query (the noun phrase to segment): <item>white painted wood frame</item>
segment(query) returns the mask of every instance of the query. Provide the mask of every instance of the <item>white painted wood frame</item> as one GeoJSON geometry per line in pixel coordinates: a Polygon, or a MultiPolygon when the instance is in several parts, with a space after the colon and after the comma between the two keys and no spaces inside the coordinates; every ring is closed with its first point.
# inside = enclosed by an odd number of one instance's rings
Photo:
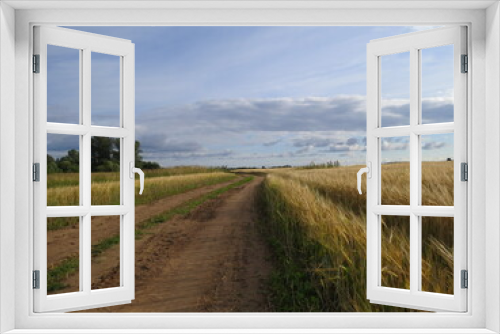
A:
{"type": "Polygon", "coordinates": [[[135,157],[134,82],[134,45],[131,41],[55,27],[38,26],[34,28],[34,54],[40,55],[40,73],[34,74],[34,163],[40,163],[40,182],[34,182],[34,270],[40,270],[40,289],[34,289],[34,312],[46,312],[80,310],[107,305],[129,303],[134,297],[134,254],[135,230],[134,179],[129,177],[130,162],[134,162],[135,157]],[[47,123],[47,48],[48,44],[78,50],[80,61],[80,124],[47,123]],[[78,292],[47,295],[47,217],[80,217],[79,264],[80,279],[78,292]],[[79,136],[80,169],[79,196],[80,202],[79,206],[47,206],[47,134],[59,134],[79,136]],[[96,126],[91,124],[91,55],[93,51],[120,57],[120,127],[115,128],[96,126]],[[91,217],[104,215],[120,216],[120,287],[92,290],[91,285],[91,217]],[[120,205],[91,206],[91,136],[120,137],[120,205]]]}
{"type": "Polygon", "coordinates": [[[467,182],[461,182],[461,163],[467,163],[467,73],[461,73],[461,55],[467,54],[466,27],[454,26],[413,33],[371,41],[367,47],[367,161],[372,167],[372,175],[367,180],[367,298],[373,303],[435,311],[452,311],[465,312],[467,308],[467,290],[461,287],[461,270],[467,270],[467,182]],[[454,77],[454,123],[422,124],[421,109],[421,50],[445,45],[453,45],[454,77]],[[454,217],[454,272],[453,295],[434,293],[422,291],[421,280],[422,275],[421,266],[422,254],[421,217],[454,217]],[[422,206],[421,201],[421,135],[454,133],[454,206],[447,207],[437,206],[422,206]],[[382,287],[382,257],[381,215],[398,215],[410,217],[410,290],[382,287]],[[410,92],[410,122],[409,126],[382,127],[381,64],[382,56],[401,53],[409,52],[410,92]],[[409,137],[410,187],[410,205],[381,205],[381,141],[383,137],[404,136],[409,137]]]}

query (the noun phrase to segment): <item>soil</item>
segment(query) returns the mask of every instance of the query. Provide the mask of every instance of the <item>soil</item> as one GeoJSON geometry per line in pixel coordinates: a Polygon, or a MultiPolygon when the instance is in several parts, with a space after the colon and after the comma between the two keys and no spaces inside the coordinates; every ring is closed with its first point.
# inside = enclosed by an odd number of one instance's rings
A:
{"type": "MultiPolygon", "coordinates": [[[[255,203],[258,186],[263,182],[263,177],[256,177],[253,181],[231,190],[213,200],[204,203],[187,217],[174,219],[151,228],[141,239],[136,241],[136,279],[135,300],[128,304],[89,310],[91,312],[265,312],[270,310],[267,287],[266,283],[272,269],[272,264],[269,251],[257,226],[258,214],[255,203]]],[[[107,265],[97,270],[101,272],[99,285],[108,286],[119,286],[119,268],[111,266],[107,265]]],[[[119,249],[114,248],[105,253],[109,260],[117,258],[119,249]]]]}

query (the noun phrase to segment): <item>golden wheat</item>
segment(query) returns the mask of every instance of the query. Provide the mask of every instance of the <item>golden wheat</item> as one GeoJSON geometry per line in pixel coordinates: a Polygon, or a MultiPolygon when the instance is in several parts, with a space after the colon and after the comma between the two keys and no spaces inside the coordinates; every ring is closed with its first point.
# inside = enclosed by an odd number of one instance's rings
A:
{"type": "MultiPolygon", "coordinates": [[[[314,272],[317,279],[316,289],[322,303],[328,310],[341,311],[365,311],[396,310],[370,304],[366,297],[366,196],[357,194],[356,186],[356,176],[359,166],[315,170],[286,169],[270,171],[265,181],[264,194],[270,217],[268,221],[275,236],[289,247],[297,247],[297,240],[305,239],[299,243],[310,242],[321,246],[313,248],[314,256],[309,257],[307,270],[314,272]]],[[[453,293],[453,218],[423,217],[422,222],[422,290],[431,292],[453,293]]],[[[382,286],[408,289],[410,284],[409,269],[409,217],[383,216],[382,221],[382,286]]],[[[426,205],[453,205],[453,162],[423,163],[422,188],[422,203],[426,205]]],[[[409,164],[391,164],[382,166],[382,200],[384,204],[409,204],[409,164]]],[[[363,193],[367,190],[364,182],[363,193]]]]}

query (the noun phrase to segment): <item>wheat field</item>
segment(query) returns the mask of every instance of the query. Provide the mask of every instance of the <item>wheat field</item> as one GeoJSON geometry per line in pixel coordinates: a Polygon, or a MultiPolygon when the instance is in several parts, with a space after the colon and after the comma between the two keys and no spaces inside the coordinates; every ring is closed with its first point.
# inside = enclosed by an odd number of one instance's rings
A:
{"type": "MultiPolygon", "coordinates": [[[[181,175],[177,173],[169,174],[162,170],[156,170],[152,171],[146,171],[145,183],[144,187],[147,189],[142,196],[136,195],[136,205],[149,203],[164,197],[177,194],[200,187],[214,184],[231,180],[236,177],[234,174],[220,171],[199,172],[181,175]]],[[[95,173],[98,179],[94,179],[94,173],[92,174],[91,197],[91,201],[92,205],[120,205],[120,182],[118,173],[95,173]]],[[[79,205],[79,195],[78,174],[68,176],[67,174],[52,174],[52,185],[57,183],[55,180],[62,182],[72,183],[76,182],[76,185],[60,186],[47,187],[47,205],[52,206],[79,205]]],[[[136,194],[138,194],[139,184],[139,180],[135,181],[136,194]]]]}
{"type": "MultiPolygon", "coordinates": [[[[363,183],[363,195],[359,195],[356,188],[356,174],[360,166],[325,169],[295,169],[269,170],[263,186],[261,204],[266,219],[264,227],[277,254],[280,268],[272,279],[275,303],[281,311],[323,311],[346,312],[402,311],[408,310],[370,304],[366,297],[366,189],[363,183]]],[[[423,217],[422,222],[422,291],[453,294],[453,218],[423,217]]],[[[409,289],[409,217],[382,216],[382,286],[409,289]]],[[[429,162],[422,165],[422,203],[426,205],[453,205],[453,162],[429,162]]],[[[382,204],[409,204],[409,164],[386,164],[382,168],[382,204]]]]}

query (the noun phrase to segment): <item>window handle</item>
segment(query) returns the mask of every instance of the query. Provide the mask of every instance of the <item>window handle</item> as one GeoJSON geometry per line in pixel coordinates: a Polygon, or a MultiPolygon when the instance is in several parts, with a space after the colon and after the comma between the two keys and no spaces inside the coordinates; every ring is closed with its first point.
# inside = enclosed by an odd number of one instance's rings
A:
{"type": "Polygon", "coordinates": [[[135,173],[139,174],[140,178],[140,190],[139,194],[142,195],[144,188],[144,173],[141,169],[137,168],[134,167],[134,162],[130,162],[129,164],[130,178],[134,179],[134,173],[135,173]]]}
{"type": "Polygon", "coordinates": [[[371,178],[371,162],[369,162],[368,161],[367,166],[368,167],[362,168],[357,172],[357,186],[359,194],[362,194],[361,187],[361,177],[363,173],[367,173],[367,178],[371,178]]]}

